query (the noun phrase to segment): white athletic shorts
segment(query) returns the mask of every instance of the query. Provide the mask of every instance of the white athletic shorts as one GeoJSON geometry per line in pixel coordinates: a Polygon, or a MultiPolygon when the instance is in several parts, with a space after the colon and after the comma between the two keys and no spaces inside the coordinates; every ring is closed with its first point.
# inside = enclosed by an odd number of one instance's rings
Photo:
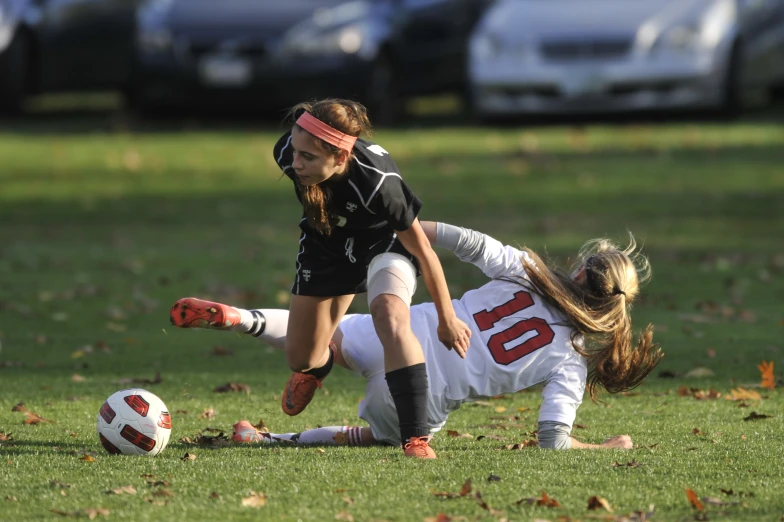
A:
{"type": "MultiPolygon", "coordinates": [[[[376,334],[371,315],[347,315],[339,326],[343,334],[342,347],[342,354],[349,367],[367,380],[365,395],[359,406],[358,416],[369,424],[376,441],[391,445],[400,445],[399,421],[394,402],[389,391],[385,376],[383,347],[376,334]]],[[[438,432],[446,423],[448,412],[438,406],[430,395],[428,402],[428,425],[432,434],[438,432]]],[[[425,340],[420,339],[421,344],[425,345],[425,340]]]]}

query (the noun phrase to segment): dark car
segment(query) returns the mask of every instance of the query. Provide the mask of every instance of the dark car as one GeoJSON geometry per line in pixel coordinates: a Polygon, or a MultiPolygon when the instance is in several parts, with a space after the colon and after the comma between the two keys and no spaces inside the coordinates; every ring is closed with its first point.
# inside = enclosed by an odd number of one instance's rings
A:
{"type": "Polygon", "coordinates": [[[368,106],[375,121],[392,121],[400,114],[405,97],[446,92],[464,92],[466,88],[466,54],[470,32],[490,0],[296,0],[276,1],[239,0],[153,0],[145,3],[138,13],[137,71],[135,75],[134,102],[149,109],[177,106],[280,110],[302,100],[330,96],[348,97],[360,100],[368,106]]]}
{"type": "Polygon", "coordinates": [[[122,89],[128,85],[134,56],[135,12],[139,0],[0,0],[0,112],[18,112],[26,95],[47,92],[122,89]]]}

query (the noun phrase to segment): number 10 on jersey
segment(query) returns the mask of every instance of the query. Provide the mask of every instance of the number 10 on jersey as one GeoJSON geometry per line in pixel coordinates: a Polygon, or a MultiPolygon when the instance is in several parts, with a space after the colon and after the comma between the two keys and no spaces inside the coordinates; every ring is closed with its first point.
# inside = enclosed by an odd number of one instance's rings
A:
{"type": "MultiPolygon", "coordinates": [[[[495,361],[501,365],[508,365],[533,352],[551,343],[555,334],[546,321],[540,318],[534,317],[519,320],[509,327],[502,331],[494,334],[488,340],[487,345],[495,361]],[[529,338],[520,344],[511,349],[507,350],[504,345],[531,332],[536,332],[535,336],[529,338]]],[[[494,327],[499,321],[534,305],[530,292],[522,291],[515,292],[513,299],[490,310],[484,310],[472,315],[480,331],[487,331],[494,327]]]]}

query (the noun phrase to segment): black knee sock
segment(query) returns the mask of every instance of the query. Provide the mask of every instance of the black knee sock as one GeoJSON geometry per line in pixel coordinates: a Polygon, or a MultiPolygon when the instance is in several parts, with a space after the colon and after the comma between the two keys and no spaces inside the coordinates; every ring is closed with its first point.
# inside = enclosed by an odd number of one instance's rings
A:
{"type": "Polygon", "coordinates": [[[398,415],[402,443],[404,444],[412,437],[430,436],[430,431],[427,423],[428,419],[427,407],[428,403],[428,381],[425,364],[421,363],[386,373],[386,378],[390,392],[395,404],[398,415]]]}
{"type": "Polygon", "coordinates": [[[324,379],[328,375],[331,370],[333,366],[334,360],[334,354],[332,350],[333,349],[329,349],[329,358],[327,362],[324,366],[318,368],[314,368],[310,370],[301,373],[315,376],[320,380],[324,379]]]}

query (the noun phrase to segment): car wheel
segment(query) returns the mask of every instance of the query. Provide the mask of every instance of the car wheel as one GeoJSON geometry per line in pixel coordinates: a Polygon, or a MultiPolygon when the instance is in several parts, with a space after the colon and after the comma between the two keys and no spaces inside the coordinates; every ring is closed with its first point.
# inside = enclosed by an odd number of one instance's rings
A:
{"type": "Polygon", "coordinates": [[[375,63],[370,75],[364,101],[368,109],[370,118],[375,124],[384,125],[390,125],[400,122],[404,115],[404,101],[401,94],[398,75],[390,58],[382,54],[375,63]]]}
{"type": "Polygon", "coordinates": [[[31,59],[30,47],[27,36],[23,33],[18,31],[4,52],[0,56],[0,112],[11,115],[22,113],[24,99],[28,91],[31,66],[31,59]]]}
{"type": "Polygon", "coordinates": [[[726,72],[722,88],[722,101],[719,110],[721,116],[728,118],[734,118],[740,115],[742,107],[741,82],[741,71],[742,45],[740,41],[736,41],[731,49],[726,72]]]}

